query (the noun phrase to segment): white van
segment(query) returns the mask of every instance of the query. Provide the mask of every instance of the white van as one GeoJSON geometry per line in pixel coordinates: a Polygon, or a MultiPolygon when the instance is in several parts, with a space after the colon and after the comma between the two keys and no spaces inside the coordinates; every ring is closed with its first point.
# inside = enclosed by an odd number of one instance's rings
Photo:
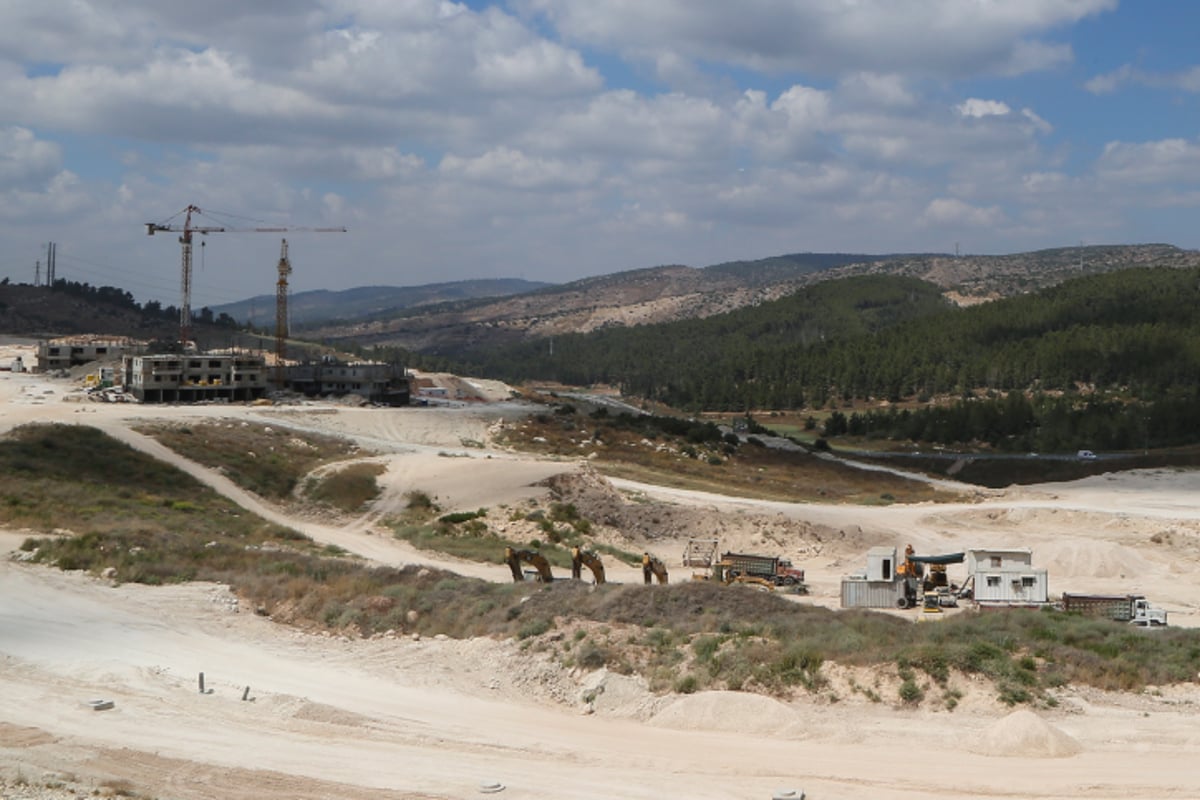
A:
{"type": "Polygon", "coordinates": [[[1094,452],[1090,450],[1078,450],[1076,456],[1080,459],[1089,460],[1093,460],[1097,458],[1094,452]]]}

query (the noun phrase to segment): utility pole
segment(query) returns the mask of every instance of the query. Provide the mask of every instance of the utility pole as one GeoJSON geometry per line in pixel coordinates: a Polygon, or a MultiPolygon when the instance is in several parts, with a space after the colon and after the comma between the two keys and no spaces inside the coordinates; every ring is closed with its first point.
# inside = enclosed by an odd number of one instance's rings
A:
{"type": "Polygon", "coordinates": [[[35,278],[34,285],[35,287],[40,286],[41,272],[41,263],[39,259],[35,263],[35,278]]]}
{"type": "Polygon", "coordinates": [[[50,241],[47,245],[46,284],[48,287],[53,287],[56,277],[56,243],[50,241]]]}

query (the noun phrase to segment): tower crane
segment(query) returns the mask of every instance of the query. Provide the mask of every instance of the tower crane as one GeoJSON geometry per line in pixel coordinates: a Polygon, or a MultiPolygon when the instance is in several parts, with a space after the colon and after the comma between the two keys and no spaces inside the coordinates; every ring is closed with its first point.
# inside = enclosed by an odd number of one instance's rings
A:
{"type": "Polygon", "coordinates": [[[276,297],[275,352],[276,361],[275,378],[277,389],[282,389],[285,382],[285,370],[284,363],[286,340],[288,333],[288,320],[287,307],[288,285],[287,276],[293,271],[287,253],[288,247],[286,238],[281,240],[281,251],[278,266],[278,273],[276,297]]]}
{"type": "Polygon", "coordinates": [[[164,222],[158,223],[153,222],[145,223],[147,235],[153,235],[160,232],[178,232],[181,246],[181,297],[180,320],[180,342],[182,347],[186,347],[191,338],[191,322],[192,244],[194,234],[206,235],[210,233],[227,232],[278,233],[293,231],[322,232],[347,232],[345,227],[310,228],[304,227],[253,227],[241,228],[222,225],[193,225],[193,216],[203,215],[202,209],[194,205],[188,206],[164,222]],[[181,215],[184,217],[182,225],[171,222],[181,215]]]}

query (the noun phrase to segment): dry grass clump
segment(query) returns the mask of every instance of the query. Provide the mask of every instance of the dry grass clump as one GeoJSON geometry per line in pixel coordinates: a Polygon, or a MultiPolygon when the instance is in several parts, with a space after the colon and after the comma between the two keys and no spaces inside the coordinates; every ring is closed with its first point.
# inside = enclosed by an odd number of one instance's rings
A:
{"type": "Polygon", "coordinates": [[[303,494],[308,500],[327,505],[345,512],[356,512],[380,495],[381,489],[376,479],[387,470],[383,464],[368,462],[362,462],[335,469],[318,478],[310,478],[306,483],[303,494]]]}

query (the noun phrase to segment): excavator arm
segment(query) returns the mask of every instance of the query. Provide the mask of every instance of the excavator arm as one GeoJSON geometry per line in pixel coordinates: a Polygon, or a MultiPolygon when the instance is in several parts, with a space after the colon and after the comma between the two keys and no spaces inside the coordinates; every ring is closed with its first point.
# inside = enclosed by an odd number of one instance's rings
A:
{"type": "Polygon", "coordinates": [[[552,581],[553,577],[549,562],[535,550],[518,550],[508,547],[505,551],[505,562],[510,568],[515,582],[520,582],[524,580],[524,574],[521,568],[522,562],[531,565],[538,571],[540,581],[548,583],[552,581]]]}
{"type": "Polygon", "coordinates": [[[606,580],[604,567],[598,555],[593,552],[575,546],[572,551],[572,577],[580,580],[583,566],[587,566],[592,573],[596,584],[604,584],[606,580]]]}
{"type": "Polygon", "coordinates": [[[645,584],[651,584],[653,578],[657,578],[659,584],[664,584],[668,583],[668,573],[667,569],[662,561],[648,553],[644,553],[643,558],[643,575],[645,584]]]}

